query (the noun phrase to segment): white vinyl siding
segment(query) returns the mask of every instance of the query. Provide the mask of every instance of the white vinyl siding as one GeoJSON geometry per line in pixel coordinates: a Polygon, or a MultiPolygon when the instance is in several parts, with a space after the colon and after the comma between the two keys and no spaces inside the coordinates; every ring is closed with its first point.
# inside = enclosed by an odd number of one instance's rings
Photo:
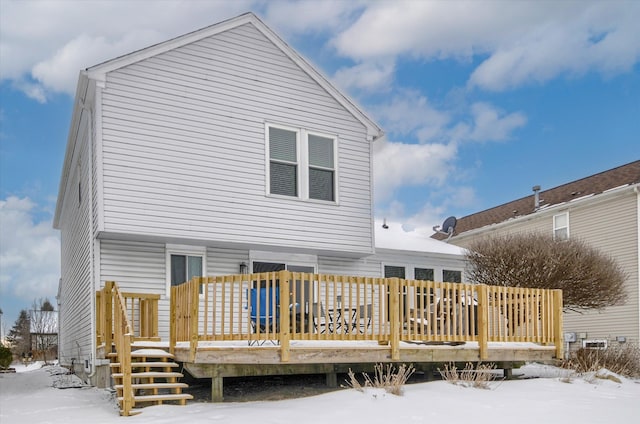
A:
{"type": "Polygon", "coordinates": [[[59,294],[59,362],[69,367],[75,357],[74,364],[78,366],[75,371],[82,375],[84,368],[79,366],[86,360],[92,361],[92,341],[94,336],[92,324],[93,312],[92,308],[95,291],[92,285],[91,252],[92,239],[90,202],[80,200],[89,198],[90,185],[79,183],[90,179],[89,173],[91,168],[87,137],[88,131],[88,116],[84,113],[78,133],[83,140],[79,144],[80,150],[76,151],[72,162],[77,165],[70,167],[73,171],[68,182],[71,189],[66,191],[63,208],[60,219],[61,241],[61,286],[59,294]]]}
{"type": "MultiPolygon", "coordinates": [[[[257,245],[303,249],[319,252],[364,256],[373,252],[371,177],[371,148],[364,125],[350,113],[252,25],[247,24],[108,73],[105,88],[101,91],[104,229],[108,233],[128,233],[148,237],[205,240],[218,244],[257,245]],[[313,134],[334,139],[334,169],[316,162],[312,172],[333,171],[335,202],[301,201],[289,196],[267,195],[269,160],[265,161],[265,127],[267,123],[278,123],[313,134]]],[[[298,180],[298,195],[309,186],[298,180]]],[[[298,154],[307,149],[300,137],[298,154]]],[[[298,163],[298,174],[310,172],[298,163]]],[[[326,181],[332,175],[322,174],[326,181]]]]}

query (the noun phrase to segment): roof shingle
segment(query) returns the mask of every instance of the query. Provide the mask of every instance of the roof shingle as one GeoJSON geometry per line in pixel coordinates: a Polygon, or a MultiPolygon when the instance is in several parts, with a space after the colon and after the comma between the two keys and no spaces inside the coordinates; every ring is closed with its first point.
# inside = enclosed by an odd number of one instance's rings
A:
{"type": "MultiPolygon", "coordinates": [[[[582,197],[597,194],[618,187],[640,183],[640,160],[638,160],[615,168],[546,190],[540,191],[539,196],[541,208],[562,203],[582,197]]],[[[458,219],[454,235],[493,224],[499,223],[515,217],[525,216],[535,212],[535,194],[528,196],[479,212],[458,219]]],[[[448,236],[436,233],[431,237],[442,240],[448,236]]]]}

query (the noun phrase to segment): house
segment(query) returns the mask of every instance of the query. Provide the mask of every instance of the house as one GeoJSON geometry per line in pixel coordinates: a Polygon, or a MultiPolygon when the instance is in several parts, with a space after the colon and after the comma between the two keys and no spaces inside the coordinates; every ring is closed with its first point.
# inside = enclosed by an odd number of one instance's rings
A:
{"type": "Polygon", "coordinates": [[[159,335],[167,338],[169,330],[169,288],[194,276],[237,274],[244,264],[253,273],[285,268],[296,271],[383,276],[385,266],[404,268],[413,276],[415,266],[428,268],[440,282],[443,268],[461,273],[464,267],[460,249],[446,246],[446,253],[415,252],[410,260],[388,248],[376,253],[373,213],[372,143],[384,134],[379,126],[253,14],[249,13],[89,68],[80,73],[54,221],[62,236],[62,271],[59,294],[60,310],[60,362],[85,365],[76,371],[92,376],[96,366],[95,318],[95,293],[109,280],[117,281],[123,290],[159,294],[159,335]]]}
{"type": "Polygon", "coordinates": [[[48,360],[55,358],[57,353],[58,339],[58,315],[57,311],[39,310],[29,310],[29,327],[31,348],[31,352],[35,354],[39,359],[48,360]]]}
{"type": "MultiPolygon", "coordinates": [[[[488,236],[527,231],[536,231],[552,234],[556,239],[577,238],[613,257],[627,274],[626,300],[623,305],[608,307],[602,310],[579,313],[571,312],[564,313],[564,324],[565,340],[572,350],[579,347],[604,347],[612,344],[627,343],[638,343],[640,339],[640,280],[639,273],[640,243],[640,162],[639,160],[546,190],[535,185],[533,194],[459,219],[450,243],[467,248],[474,240],[488,236]]],[[[440,234],[434,238],[443,238],[440,234]]]]}

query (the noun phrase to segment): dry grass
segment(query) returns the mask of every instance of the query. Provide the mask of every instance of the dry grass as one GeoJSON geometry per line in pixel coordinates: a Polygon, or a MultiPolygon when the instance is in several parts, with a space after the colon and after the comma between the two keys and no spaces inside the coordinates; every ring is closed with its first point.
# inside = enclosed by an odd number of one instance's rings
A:
{"type": "Polygon", "coordinates": [[[364,380],[364,386],[359,382],[354,372],[350,369],[348,373],[349,378],[346,382],[348,386],[357,390],[362,391],[367,387],[378,388],[382,388],[388,393],[396,395],[402,395],[402,387],[415,371],[415,368],[411,365],[403,364],[396,369],[392,364],[382,365],[384,364],[376,364],[373,380],[370,375],[366,373],[362,373],[364,380]]]}
{"type": "Polygon", "coordinates": [[[635,378],[640,377],[640,349],[637,345],[631,344],[613,345],[605,349],[579,349],[567,360],[562,363],[562,368],[572,369],[579,373],[594,372],[604,368],[612,372],[623,376],[635,378]]]}
{"type": "Polygon", "coordinates": [[[452,384],[468,387],[487,389],[490,388],[489,383],[496,379],[496,374],[492,372],[496,368],[495,364],[483,364],[479,363],[475,366],[470,362],[466,364],[464,369],[460,370],[452,363],[445,365],[445,369],[443,370],[438,369],[443,379],[444,380],[452,384]]]}

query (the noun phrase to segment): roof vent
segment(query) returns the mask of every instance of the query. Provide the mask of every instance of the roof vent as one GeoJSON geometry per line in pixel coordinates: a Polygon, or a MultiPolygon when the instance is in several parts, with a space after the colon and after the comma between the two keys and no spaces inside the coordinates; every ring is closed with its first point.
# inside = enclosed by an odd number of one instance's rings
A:
{"type": "Polygon", "coordinates": [[[534,211],[536,211],[540,209],[540,199],[539,194],[541,189],[540,185],[536,185],[532,187],[532,189],[534,193],[534,211]]]}
{"type": "Polygon", "coordinates": [[[387,225],[386,218],[383,218],[383,222],[382,227],[383,229],[387,229],[390,227],[387,225]]]}

